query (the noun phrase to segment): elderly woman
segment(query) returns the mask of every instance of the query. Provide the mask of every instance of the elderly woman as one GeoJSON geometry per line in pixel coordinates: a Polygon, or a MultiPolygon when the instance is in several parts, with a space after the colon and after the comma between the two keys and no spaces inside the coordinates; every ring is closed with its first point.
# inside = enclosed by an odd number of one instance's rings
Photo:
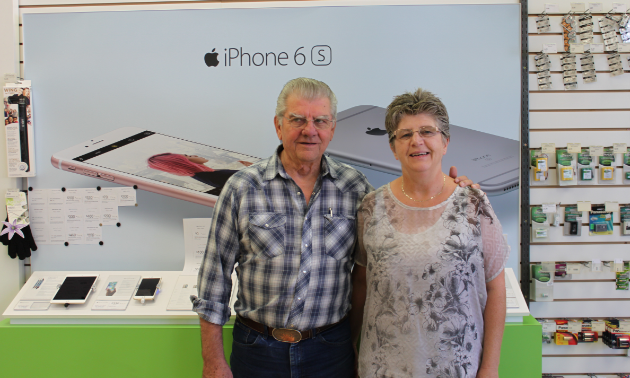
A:
{"type": "Polygon", "coordinates": [[[500,224],[483,192],[473,189],[460,187],[442,171],[442,156],[446,153],[450,138],[448,113],[442,102],[432,93],[419,89],[414,93],[407,93],[396,97],[387,109],[386,128],[390,138],[390,148],[402,167],[402,176],[366,196],[358,213],[358,239],[353,276],[353,293],[351,319],[355,342],[362,331],[358,367],[359,377],[438,377],[481,378],[498,377],[499,358],[506,311],[503,269],[508,255],[500,224]]]}

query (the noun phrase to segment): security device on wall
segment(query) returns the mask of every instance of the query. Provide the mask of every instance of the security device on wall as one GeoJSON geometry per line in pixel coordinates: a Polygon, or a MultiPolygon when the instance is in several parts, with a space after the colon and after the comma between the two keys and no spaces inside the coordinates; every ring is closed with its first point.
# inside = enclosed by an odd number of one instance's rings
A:
{"type": "MultiPolygon", "coordinates": [[[[458,170],[480,185],[481,189],[489,195],[499,195],[517,189],[519,181],[520,147],[518,141],[454,125],[449,125],[451,136],[448,153],[442,157],[442,167],[447,170],[450,166],[456,166],[458,170]]],[[[343,162],[398,175],[402,174],[400,164],[394,157],[389,147],[388,136],[384,126],[386,109],[376,106],[362,105],[338,112],[334,139],[329,143],[326,153],[343,162]]]]}
{"type": "Polygon", "coordinates": [[[226,180],[235,172],[255,162],[260,159],[248,155],[181,139],[134,127],[124,127],[76,145],[54,154],[50,159],[54,167],[62,170],[128,186],[136,186],[141,189],[208,206],[214,205],[226,180]]]}

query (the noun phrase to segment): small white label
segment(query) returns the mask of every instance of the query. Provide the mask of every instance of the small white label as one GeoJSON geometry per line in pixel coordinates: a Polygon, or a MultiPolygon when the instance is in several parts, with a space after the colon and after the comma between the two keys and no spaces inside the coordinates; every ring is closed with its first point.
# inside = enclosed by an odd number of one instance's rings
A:
{"type": "Polygon", "coordinates": [[[547,204],[542,204],[542,212],[545,213],[555,213],[556,211],[556,204],[554,203],[545,203],[547,204]]]}
{"type": "Polygon", "coordinates": [[[617,51],[620,53],[624,52],[626,53],[630,52],[630,43],[621,43],[617,44],[617,51]]]}
{"type": "Polygon", "coordinates": [[[615,259],[614,262],[614,272],[623,272],[624,270],[624,263],[622,259],[615,259]]]}
{"type": "Polygon", "coordinates": [[[14,83],[17,81],[17,77],[16,74],[10,73],[6,73],[3,75],[4,83],[14,83]]]}
{"type": "Polygon", "coordinates": [[[625,143],[613,143],[613,153],[618,154],[623,153],[627,153],[627,144],[625,143]]]}
{"type": "Polygon", "coordinates": [[[610,180],[614,177],[613,176],[614,169],[609,167],[604,167],[603,170],[603,178],[609,180],[610,180]]]}
{"type": "Polygon", "coordinates": [[[556,264],[555,261],[544,261],[540,264],[542,265],[541,271],[552,273],[555,273],[556,268],[556,264]]]}
{"type": "Polygon", "coordinates": [[[581,143],[567,143],[567,152],[570,153],[581,153],[581,143]]]}
{"type": "Polygon", "coordinates": [[[603,3],[589,3],[589,10],[593,13],[602,13],[603,11],[603,3]]]}
{"type": "Polygon", "coordinates": [[[602,43],[591,43],[590,46],[590,52],[593,53],[603,53],[604,51],[604,44],[602,43]]]}
{"type": "Polygon", "coordinates": [[[580,274],[582,265],[577,263],[568,263],[567,266],[566,270],[567,274],[580,274]]]}
{"type": "Polygon", "coordinates": [[[535,230],[535,238],[546,238],[547,236],[547,229],[541,228],[539,228],[535,230]]]}
{"type": "Polygon", "coordinates": [[[584,212],[585,211],[591,211],[591,202],[589,201],[578,201],[577,204],[577,210],[580,211],[584,212]]]}
{"type": "Polygon", "coordinates": [[[598,321],[592,321],[591,324],[592,331],[597,332],[604,332],[605,330],[605,322],[600,320],[596,320],[598,321]]]}
{"type": "Polygon", "coordinates": [[[541,145],[542,149],[542,153],[547,154],[555,154],[556,150],[555,143],[542,143],[541,145]]]}
{"type": "Polygon", "coordinates": [[[573,177],[573,170],[570,168],[564,168],[562,171],[563,179],[568,180],[572,179],[573,177]]]}
{"type": "Polygon", "coordinates": [[[91,309],[98,311],[100,310],[105,311],[125,311],[130,301],[96,301],[91,309]]]}
{"type": "Polygon", "coordinates": [[[584,12],[585,10],[585,3],[571,3],[571,10],[574,12],[584,12]]]}
{"type": "Polygon", "coordinates": [[[590,146],[589,148],[589,152],[590,156],[603,156],[604,152],[604,150],[603,146],[590,146]]]}
{"type": "Polygon", "coordinates": [[[591,265],[591,271],[594,272],[601,272],[602,270],[602,264],[601,260],[593,259],[591,265]]]}
{"type": "Polygon", "coordinates": [[[547,13],[560,13],[559,9],[559,5],[556,3],[545,3],[544,11],[547,13]]]}
{"type": "Polygon", "coordinates": [[[577,333],[582,331],[582,321],[577,320],[573,320],[568,323],[568,331],[571,333],[577,333]]]}
{"type": "Polygon", "coordinates": [[[620,209],[619,204],[620,203],[616,202],[610,201],[612,202],[605,202],[605,211],[608,212],[619,212],[620,209]]]}
{"type": "Polygon", "coordinates": [[[544,321],[542,324],[542,332],[556,332],[556,326],[555,322],[551,321],[544,321]]]}
{"type": "Polygon", "coordinates": [[[580,54],[584,53],[584,44],[570,43],[570,52],[576,54],[580,54]]]}
{"type": "Polygon", "coordinates": [[[625,13],[627,9],[627,5],[624,3],[612,3],[613,8],[613,12],[618,13],[625,13]]]}
{"type": "Polygon", "coordinates": [[[543,53],[549,54],[553,53],[557,53],[557,44],[555,43],[547,43],[543,44],[543,53]]]}
{"type": "Polygon", "coordinates": [[[541,158],[537,159],[537,168],[542,171],[547,171],[547,160],[545,159],[539,159],[541,158]]]}

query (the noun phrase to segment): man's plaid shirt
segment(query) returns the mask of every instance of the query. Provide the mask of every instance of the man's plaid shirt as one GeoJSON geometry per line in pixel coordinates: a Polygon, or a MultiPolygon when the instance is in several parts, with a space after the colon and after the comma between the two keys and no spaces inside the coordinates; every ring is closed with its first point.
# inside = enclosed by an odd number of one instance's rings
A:
{"type": "Polygon", "coordinates": [[[230,311],[228,304],[232,287],[231,275],[236,262],[239,285],[235,311],[240,315],[271,327],[305,330],[337,322],[349,312],[351,291],[350,273],[353,262],[353,250],[356,238],[356,212],[364,196],[373,189],[363,174],[326,156],[322,158],[321,172],[308,205],[296,183],[288,176],[279,158],[281,145],[274,155],[236,173],[228,180],[215,206],[208,244],[198,278],[199,297],[193,301],[193,308],[203,319],[212,323],[222,325],[229,319],[230,311]]]}

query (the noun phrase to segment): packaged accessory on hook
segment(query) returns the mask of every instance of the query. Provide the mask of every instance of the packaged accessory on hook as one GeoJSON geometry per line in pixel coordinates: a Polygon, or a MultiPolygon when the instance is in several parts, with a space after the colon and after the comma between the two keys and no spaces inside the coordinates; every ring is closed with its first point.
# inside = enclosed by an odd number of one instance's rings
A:
{"type": "Polygon", "coordinates": [[[5,200],[7,208],[7,218],[0,233],[0,242],[8,247],[8,254],[13,259],[17,257],[21,260],[31,256],[31,251],[38,250],[33,237],[29,224],[29,219],[26,195],[25,193],[17,190],[8,190],[6,194],[5,200]]]}
{"type": "Polygon", "coordinates": [[[564,51],[570,52],[570,44],[578,43],[578,40],[576,32],[576,21],[572,11],[566,15],[562,18],[561,25],[563,29],[564,51]]]}
{"type": "Polygon", "coordinates": [[[581,236],[582,220],[582,212],[577,210],[576,204],[571,206],[566,206],[564,209],[564,218],[563,235],[568,236],[581,236]]]}
{"type": "Polygon", "coordinates": [[[581,64],[583,83],[591,83],[597,81],[597,78],[594,63],[594,59],[592,55],[588,49],[583,55],[580,59],[581,64]]]}
{"type": "Polygon", "coordinates": [[[549,58],[547,54],[542,52],[534,56],[535,63],[537,70],[537,81],[539,90],[551,89],[552,86],[550,70],[551,66],[549,58]]]}
{"type": "Polygon", "coordinates": [[[557,167],[556,169],[558,177],[558,185],[563,186],[577,185],[576,171],[577,169],[576,162],[577,154],[569,153],[567,149],[558,149],[556,152],[556,157],[557,167]]]}
{"type": "Polygon", "coordinates": [[[552,214],[553,213],[544,213],[542,206],[535,206],[531,208],[532,230],[532,242],[543,241],[547,241],[549,237],[549,230],[552,214]]]}
{"type": "Polygon", "coordinates": [[[531,150],[530,152],[532,169],[531,169],[533,181],[538,182],[543,182],[548,180],[549,166],[548,155],[541,152],[541,150],[531,150]]]}
{"type": "Polygon", "coordinates": [[[4,114],[6,138],[8,173],[8,177],[31,177],[35,176],[35,167],[33,125],[31,93],[31,83],[29,79],[15,83],[6,83],[3,89],[4,101],[4,114]]]}
{"type": "Polygon", "coordinates": [[[619,31],[621,36],[622,42],[623,43],[630,43],[630,14],[629,16],[627,12],[622,15],[620,22],[619,20],[619,31]]]}
{"type": "Polygon", "coordinates": [[[608,185],[615,184],[616,155],[613,152],[613,147],[605,147],[603,155],[598,157],[599,165],[599,184],[608,185]]]}
{"type": "Polygon", "coordinates": [[[613,212],[605,212],[605,208],[602,204],[598,206],[593,206],[592,210],[589,213],[589,236],[602,235],[613,235],[613,212]]]}
{"type": "Polygon", "coordinates": [[[616,51],[618,48],[617,44],[618,40],[617,41],[616,31],[618,27],[618,22],[614,18],[610,12],[606,16],[599,19],[599,24],[602,35],[604,41],[605,51],[616,51]]]}
{"type": "Polygon", "coordinates": [[[593,44],[593,23],[592,16],[588,8],[582,15],[580,15],[578,19],[579,37],[582,44],[593,44]]]}
{"type": "Polygon", "coordinates": [[[563,53],[561,59],[563,74],[563,82],[565,90],[577,89],[577,80],[576,59],[575,54],[567,53],[563,53]]]}
{"type": "Polygon", "coordinates": [[[622,166],[623,172],[623,183],[626,184],[630,184],[630,148],[629,150],[628,148],[626,153],[622,154],[623,164],[623,168],[622,166]]]}
{"type": "Polygon", "coordinates": [[[590,154],[589,148],[583,147],[577,157],[578,181],[578,185],[585,185],[592,184],[595,178],[595,166],[593,158],[590,154]]]}
{"type": "Polygon", "coordinates": [[[620,209],[620,224],[621,234],[624,236],[630,236],[630,206],[621,206],[620,209]]]}
{"type": "Polygon", "coordinates": [[[543,13],[539,15],[536,19],[536,24],[538,34],[542,33],[546,33],[550,31],[550,25],[549,18],[547,14],[543,12],[543,13]]]}
{"type": "Polygon", "coordinates": [[[622,64],[621,56],[620,55],[617,51],[612,51],[614,52],[609,52],[609,54],[607,57],[608,64],[611,74],[611,76],[617,76],[623,74],[624,72],[622,64]]]}

